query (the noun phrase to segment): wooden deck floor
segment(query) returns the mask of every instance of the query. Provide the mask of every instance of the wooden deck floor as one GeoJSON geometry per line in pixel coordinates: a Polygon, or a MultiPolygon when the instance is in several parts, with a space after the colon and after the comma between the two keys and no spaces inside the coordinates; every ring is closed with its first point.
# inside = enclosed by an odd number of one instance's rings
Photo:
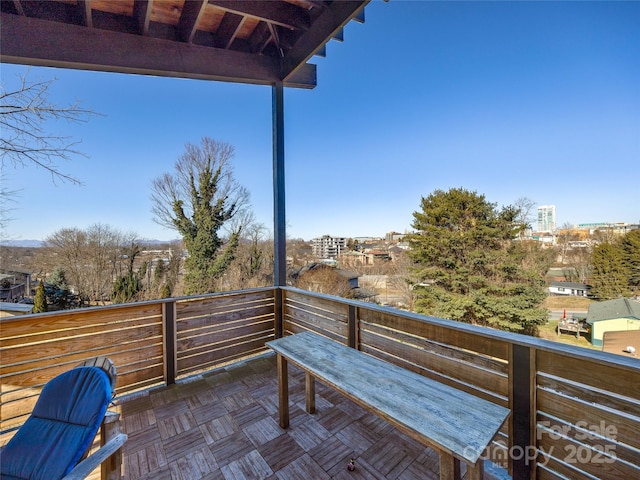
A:
{"type": "Polygon", "coordinates": [[[119,400],[116,407],[122,413],[122,430],[130,436],[123,450],[124,478],[128,480],[265,479],[291,480],[340,479],[408,479],[425,480],[438,478],[438,457],[435,452],[423,446],[329,388],[317,382],[316,415],[305,413],[304,372],[289,366],[291,414],[291,426],[285,431],[278,426],[278,400],[275,355],[269,355],[207,374],[179,384],[149,391],[142,395],[119,400]],[[349,472],[346,467],[351,458],[355,459],[356,469],[349,472]]]}

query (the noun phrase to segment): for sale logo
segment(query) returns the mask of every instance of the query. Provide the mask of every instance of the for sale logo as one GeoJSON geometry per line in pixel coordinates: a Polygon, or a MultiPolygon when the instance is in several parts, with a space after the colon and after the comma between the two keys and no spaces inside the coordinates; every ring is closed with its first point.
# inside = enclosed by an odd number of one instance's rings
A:
{"type": "MultiPolygon", "coordinates": [[[[569,464],[604,463],[611,464],[617,460],[616,451],[616,442],[618,431],[614,425],[608,425],[603,420],[596,424],[591,424],[586,421],[579,421],[575,425],[557,424],[552,424],[548,421],[539,421],[537,431],[537,440],[542,440],[546,434],[552,441],[572,441],[585,442],[580,444],[568,443],[563,447],[552,445],[545,448],[539,445],[515,446],[509,448],[502,442],[497,442],[500,446],[489,451],[489,446],[480,453],[479,459],[486,459],[503,466],[507,465],[509,459],[516,461],[524,460],[526,466],[534,461],[539,465],[545,466],[552,457],[569,464]],[[576,433],[571,435],[572,430],[576,433]]],[[[474,447],[468,446],[465,450],[465,454],[475,453],[474,447]]]]}
{"type": "Polygon", "coordinates": [[[585,444],[578,445],[571,443],[566,444],[563,449],[564,456],[562,460],[566,463],[572,464],[587,463],[613,463],[617,460],[615,439],[617,439],[618,431],[615,425],[608,425],[603,419],[597,424],[590,424],[586,421],[579,421],[574,425],[557,425],[545,420],[538,423],[537,437],[539,441],[546,434],[553,440],[572,439],[579,441],[586,441],[585,444]],[[570,433],[574,428],[575,434],[570,437],[570,433]]]}

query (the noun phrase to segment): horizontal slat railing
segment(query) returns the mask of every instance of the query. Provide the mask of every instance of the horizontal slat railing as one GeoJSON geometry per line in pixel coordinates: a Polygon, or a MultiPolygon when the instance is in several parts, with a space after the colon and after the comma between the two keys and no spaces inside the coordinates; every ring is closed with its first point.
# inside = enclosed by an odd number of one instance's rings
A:
{"type": "Polygon", "coordinates": [[[265,343],[275,338],[274,319],[274,290],[270,288],[252,291],[238,292],[205,298],[190,298],[176,300],[176,332],[177,376],[182,377],[226,364],[239,359],[261,354],[269,350],[265,343]]]}
{"type": "Polygon", "coordinates": [[[538,462],[538,478],[547,479],[569,478],[576,479],[607,478],[640,478],[640,360],[598,352],[584,354],[573,349],[565,352],[536,350],[536,430],[538,462]]]}
{"type": "Polygon", "coordinates": [[[348,344],[349,328],[348,322],[349,316],[347,303],[339,297],[333,297],[326,295],[313,295],[309,292],[288,288],[283,291],[283,329],[284,335],[297,333],[303,331],[308,330],[320,333],[341,343],[348,344]]]}
{"type": "Polygon", "coordinates": [[[112,359],[118,370],[117,392],[121,394],[160,383],[163,379],[162,302],[150,302],[118,305],[4,318],[0,322],[0,431],[5,431],[22,423],[31,411],[42,387],[48,380],[89,358],[97,356],[106,356],[112,359]]]}
{"type": "Polygon", "coordinates": [[[194,374],[268,351],[264,344],[281,332],[285,335],[310,330],[511,409],[510,419],[495,440],[488,457],[508,466],[514,478],[558,479],[563,478],[640,478],[640,360],[395,310],[370,304],[284,287],[259,289],[0,319],[0,431],[9,433],[27,417],[45,381],[90,357],[104,355],[111,357],[118,367],[118,394],[122,394],[194,374]]]}
{"type": "Polygon", "coordinates": [[[0,445],[5,443],[18,426],[22,424],[32,410],[44,384],[57,375],[94,356],[108,356],[118,369],[116,392],[120,395],[162,384],[197,372],[222,366],[235,360],[267,352],[265,343],[274,338],[274,288],[264,288],[255,290],[91,308],[4,318],[0,319],[0,445]],[[179,366],[173,376],[168,375],[174,365],[179,366]]]}

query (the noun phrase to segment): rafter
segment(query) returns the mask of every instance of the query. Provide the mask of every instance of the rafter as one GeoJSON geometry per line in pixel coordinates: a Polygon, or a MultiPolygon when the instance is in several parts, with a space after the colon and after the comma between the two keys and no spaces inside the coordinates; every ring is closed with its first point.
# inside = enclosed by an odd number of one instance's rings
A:
{"type": "Polygon", "coordinates": [[[91,5],[91,0],[77,0],[78,7],[81,9],[81,17],[82,15],[84,25],[89,28],[93,28],[92,10],[91,5]]]}
{"type": "Polygon", "coordinates": [[[217,7],[223,10],[240,15],[252,17],[256,19],[284,27],[289,29],[306,30],[309,26],[308,20],[305,16],[306,11],[290,4],[277,2],[246,0],[209,0],[209,4],[217,7]]]}
{"type": "Polygon", "coordinates": [[[152,8],[152,0],[134,0],[134,5],[133,14],[135,19],[138,26],[138,30],[141,35],[148,36],[149,34],[149,27],[152,8]]]}
{"type": "Polygon", "coordinates": [[[207,5],[207,0],[192,0],[185,2],[180,18],[178,28],[178,34],[181,41],[185,42],[192,43],[196,32],[199,21],[204,13],[207,5]]]}
{"type": "Polygon", "coordinates": [[[215,38],[215,47],[228,49],[235,39],[244,22],[245,18],[239,15],[233,13],[227,12],[224,16],[216,33],[215,38]]]}
{"type": "Polygon", "coordinates": [[[14,7],[19,15],[23,16],[25,15],[24,10],[22,6],[21,0],[13,0],[13,3],[14,7]]]}
{"type": "Polygon", "coordinates": [[[262,53],[267,44],[271,41],[271,33],[267,23],[261,22],[254,30],[248,40],[250,47],[250,51],[253,53],[262,53]]]}
{"type": "Polygon", "coordinates": [[[156,11],[154,0],[133,0],[133,9],[97,0],[70,0],[48,1],[2,0],[0,4],[2,15],[2,46],[0,56],[4,62],[121,72],[199,78],[237,82],[269,84],[280,81],[286,86],[313,88],[316,82],[316,67],[306,63],[314,54],[325,55],[325,43],[331,39],[342,39],[344,25],[351,19],[362,19],[362,10],[369,0],[269,0],[192,0],[174,3],[158,2],[159,6],[173,9],[170,15],[161,15],[154,21],[150,20],[156,11]]]}

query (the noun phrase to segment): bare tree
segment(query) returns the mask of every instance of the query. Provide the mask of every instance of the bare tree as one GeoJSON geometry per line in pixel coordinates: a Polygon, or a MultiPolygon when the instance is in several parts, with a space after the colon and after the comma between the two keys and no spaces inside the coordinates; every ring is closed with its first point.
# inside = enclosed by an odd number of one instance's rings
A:
{"type": "Polygon", "coordinates": [[[199,145],[187,144],[184,153],[176,162],[174,172],[164,174],[153,181],[151,198],[154,220],[161,225],[177,230],[181,235],[189,255],[185,262],[185,293],[190,294],[211,292],[218,288],[219,280],[232,262],[240,242],[242,229],[254,221],[250,208],[248,191],[237,182],[233,174],[232,163],[234,148],[229,144],[204,137],[199,145]],[[229,235],[224,239],[219,232],[224,226],[229,235]]]}
{"type": "Polygon", "coordinates": [[[70,285],[75,289],[82,300],[92,304],[104,303],[111,295],[113,283],[119,272],[128,271],[130,259],[127,254],[123,254],[123,248],[135,248],[137,243],[135,233],[123,233],[108,226],[100,224],[95,224],[84,230],[73,228],[66,228],[56,231],[45,240],[45,244],[56,256],[58,265],[64,269],[70,285]]]}
{"type": "Polygon", "coordinates": [[[593,245],[589,244],[589,246],[573,248],[567,252],[566,261],[565,263],[568,268],[565,271],[565,276],[568,281],[574,281],[582,283],[587,283],[592,269],[592,255],[593,245]]]}
{"type": "Polygon", "coordinates": [[[40,81],[29,81],[27,72],[19,77],[20,85],[17,90],[7,91],[3,84],[0,90],[0,165],[10,164],[25,167],[33,165],[43,168],[51,173],[53,180],[67,181],[76,184],[81,184],[80,180],[68,173],[61,172],[57,163],[58,160],[69,160],[76,156],[86,156],[76,148],[80,142],[71,137],[52,134],[48,132],[49,122],[61,120],[72,123],[86,122],[96,112],[82,108],[78,102],[67,105],[56,105],[49,100],[51,86],[56,80],[40,81]]]}
{"type": "Polygon", "coordinates": [[[0,164],[0,240],[7,240],[8,235],[6,230],[9,222],[13,220],[12,214],[11,212],[15,209],[14,205],[16,201],[15,198],[19,191],[6,188],[7,183],[8,184],[5,172],[0,164]]]}
{"type": "Polygon", "coordinates": [[[264,225],[253,223],[243,229],[244,233],[235,256],[235,259],[223,276],[224,280],[221,284],[221,290],[231,290],[260,287],[273,284],[273,270],[274,260],[273,239],[269,237],[268,229],[264,225]]]}
{"type": "Polygon", "coordinates": [[[403,302],[409,311],[413,311],[414,307],[414,303],[417,297],[415,286],[417,282],[412,275],[412,270],[414,266],[413,260],[405,252],[398,252],[393,263],[393,273],[388,276],[387,280],[390,286],[402,296],[403,302]]]}
{"type": "Polygon", "coordinates": [[[220,170],[215,187],[215,195],[211,202],[225,201],[234,206],[237,213],[246,213],[249,206],[249,192],[237,182],[233,174],[232,161],[234,154],[234,147],[229,144],[217,141],[208,137],[203,137],[200,145],[186,144],[184,153],[175,163],[174,173],[166,173],[152,181],[152,211],[156,223],[171,229],[178,230],[175,223],[176,215],[174,208],[175,202],[180,202],[186,216],[193,216],[195,204],[192,195],[199,193],[193,191],[193,187],[200,188],[198,181],[205,170],[220,170]]]}
{"type": "Polygon", "coordinates": [[[310,268],[300,272],[294,282],[294,286],[301,289],[311,291],[347,298],[353,298],[353,290],[349,282],[348,278],[340,274],[339,270],[333,267],[321,264],[314,264],[310,268]]]}
{"type": "Polygon", "coordinates": [[[517,212],[514,219],[515,224],[521,227],[521,230],[519,234],[520,238],[523,238],[526,230],[531,229],[534,219],[534,209],[536,205],[536,202],[529,198],[525,197],[520,197],[515,201],[514,206],[517,212]]]}

